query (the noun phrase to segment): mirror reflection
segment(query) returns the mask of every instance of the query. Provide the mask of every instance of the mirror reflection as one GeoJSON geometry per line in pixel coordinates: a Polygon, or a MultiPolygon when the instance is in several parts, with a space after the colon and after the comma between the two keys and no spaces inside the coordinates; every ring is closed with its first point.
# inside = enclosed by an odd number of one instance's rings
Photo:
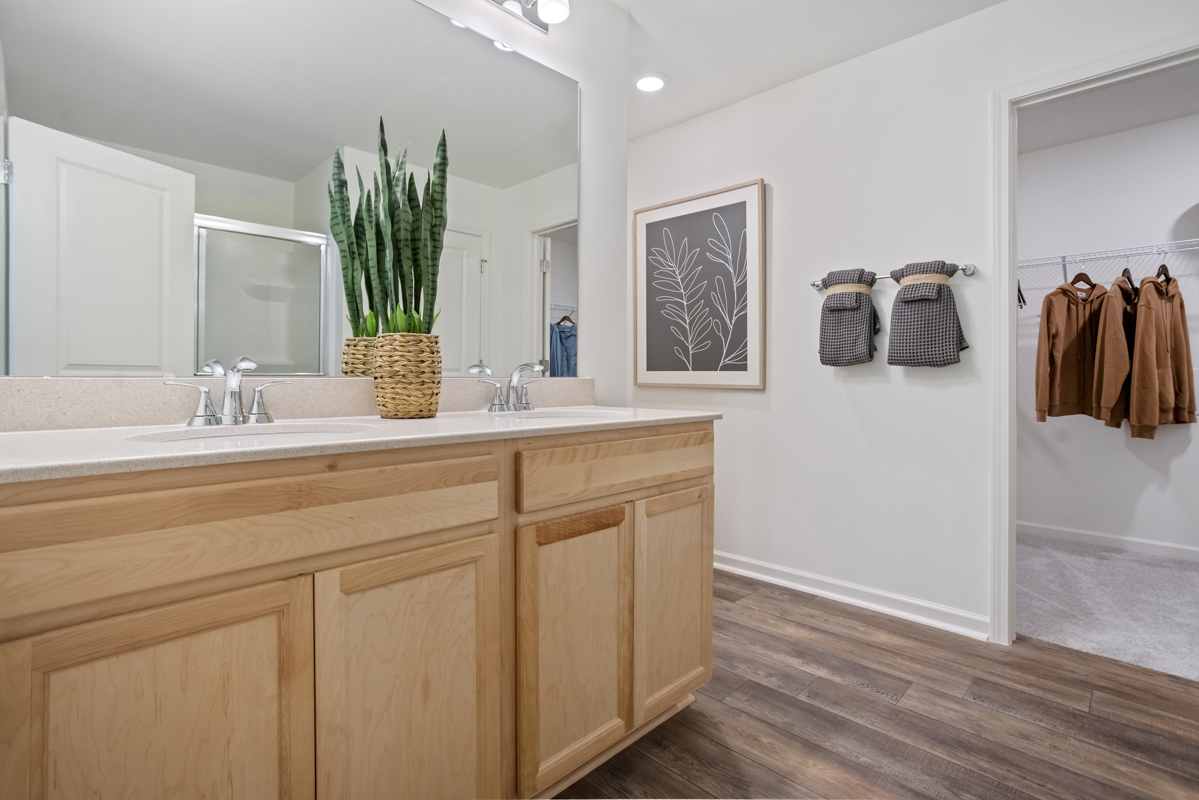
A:
{"type": "Polygon", "coordinates": [[[339,375],[343,341],[351,335],[338,245],[331,236],[329,194],[336,150],[345,162],[350,206],[359,203],[358,172],[368,192],[379,169],[378,126],[383,118],[392,161],[407,147],[407,169],[417,187],[424,187],[442,130],[447,141],[446,226],[435,309],[445,376],[464,376],[480,362],[502,376],[524,361],[543,362],[554,376],[573,375],[577,358],[578,88],[576,82],[464,28],[413,0],[359,0],[334,6],[323,0],[214,0],[202,9],[154,0],[66,1],[12,0],[0,6],[7,101],[7,148],[15,173],[8,190],[9,288],[5,328],[9,375],[147,376],[196,374],[207,360],[251,356],[265,374],[339,375]]]}

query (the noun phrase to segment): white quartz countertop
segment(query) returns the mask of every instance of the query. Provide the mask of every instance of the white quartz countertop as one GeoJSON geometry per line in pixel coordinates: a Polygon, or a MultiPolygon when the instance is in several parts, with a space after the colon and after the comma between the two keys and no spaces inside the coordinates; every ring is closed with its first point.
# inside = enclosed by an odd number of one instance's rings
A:
{"type": "Polygon", "coordinates": [[[387,420],[376,417],[351,417],[280,421],[269,425],[191,429],[180,425],[10,432],[0,434],[0,483],[6,483],[146,470],[446,444],[714,420],[722,418],[720,413],[607,407],[542,408],[531,416],[494,415],[483,411],[443,413],[432,419],[387,420]],[[198,434],[206,438],[182,438],[198,434]]]}

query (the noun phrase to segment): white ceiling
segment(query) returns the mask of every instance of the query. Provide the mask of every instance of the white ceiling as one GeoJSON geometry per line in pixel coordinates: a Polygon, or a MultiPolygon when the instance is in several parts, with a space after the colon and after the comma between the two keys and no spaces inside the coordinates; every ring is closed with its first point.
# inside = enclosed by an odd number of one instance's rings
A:
{"type": "Polygon", "coordinates": [[[1144,77],[1065,97],[1021,110],[1018,119],[1018,148],[1020,152],[1029,152],[1150,125],[1199,113],[1199,62],[1152,73],[1144,77]]]}
{"type": "Polygon", "coordinates": [[[786,83],[997,4],[1000,0],[613,0],[631,14],[630,43],[629,138],[637,138],[786,83]],[[670,76],[668,87],[649,95],[632,88],[633,77],[647,71],[660,71],[670,76]]]}
{"type": "Polygon", "coordinates": [[[577,161],[577,83],[516,53],[500,53],[488,38],[451,25],[447,18],[411,0],[209,0],[199,3],[165,0],[2,0],[0,22],[10,114],[78,135],[291,181],[305,175],[342,145],[375,152],[378,116],[384,116],[393,155],[408,141],[413,163],[430,165],[441,127],[446,128],[452,174],[502,189],[577,161]]]}

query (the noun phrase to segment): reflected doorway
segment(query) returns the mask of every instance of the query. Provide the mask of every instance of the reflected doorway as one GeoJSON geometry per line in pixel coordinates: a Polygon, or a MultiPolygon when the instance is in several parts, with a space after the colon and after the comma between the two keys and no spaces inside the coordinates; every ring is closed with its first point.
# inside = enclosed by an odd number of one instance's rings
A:
{"type": "Polygon", "coordinates": [[[578,234],[577,223],[571,223],[539,236],[542,311],[540,318],[541,363],[548,377],[577,377],[579,305],[578,234]]]}

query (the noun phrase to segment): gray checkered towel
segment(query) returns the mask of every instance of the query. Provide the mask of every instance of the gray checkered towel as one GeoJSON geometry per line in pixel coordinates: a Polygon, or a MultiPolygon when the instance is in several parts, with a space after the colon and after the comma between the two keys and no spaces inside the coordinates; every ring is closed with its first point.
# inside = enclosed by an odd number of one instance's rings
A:
{"type": "MultiPolygon", "coordinates": [[[[953,292],[948,284],[917,283],[900,287],[892,308],[888,357],[888,364],[899,366],[922,366],[941,367],[959,363],[961,351],[969,346],[964,336],[958,316],[953,292]]],[[[958,265],[939,261],[909,264],[889,274],[897,282],[910,275],[931,274],[954,275],[959,269],[958,265]]]]}
{"type": "MultiPolygon", "coordinates": [[[[849,366],[870,362],[876,349],[873,337],[881,330],[879,316],[869,295],[858,292],[843,292],[826,296],[821,312],[819,355],[821,363],[828,366],[849,366]]],[[[824,288],[842,284],[862,284],[872,287],[877,279],[875,273],[859,269],[831,271],[821,282],[824,288]]]]}

